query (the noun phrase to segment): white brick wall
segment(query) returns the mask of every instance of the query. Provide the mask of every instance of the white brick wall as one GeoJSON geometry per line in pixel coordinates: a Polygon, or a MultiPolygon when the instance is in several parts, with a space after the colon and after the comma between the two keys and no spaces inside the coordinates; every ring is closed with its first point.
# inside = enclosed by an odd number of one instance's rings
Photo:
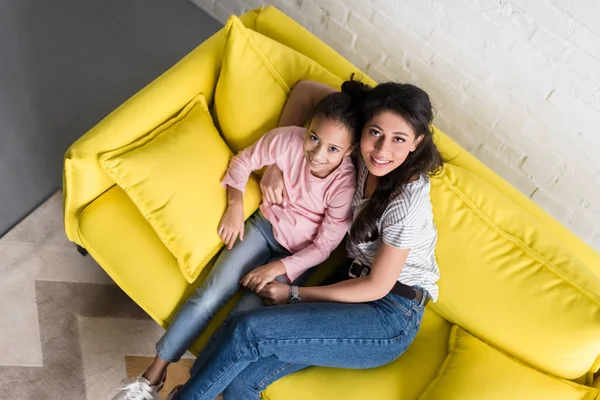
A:
{"type": "Polygon", "coordinates": [[[223,23],[232,12],[237,15],[263,4],[273,4],[304,26],[378,81],[393,80],[415,83],[430,93],[437,111],[435,124],[489,166],[598,250],[600,245],[600,2],[594,0],[272,0],[191,0],[223,23]]]}

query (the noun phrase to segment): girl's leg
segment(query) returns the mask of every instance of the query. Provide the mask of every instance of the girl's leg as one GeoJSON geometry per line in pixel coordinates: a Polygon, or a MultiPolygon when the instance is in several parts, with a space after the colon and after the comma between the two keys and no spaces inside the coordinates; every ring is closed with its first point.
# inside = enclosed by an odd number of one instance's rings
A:
{"type": "Polygon", "coordinates": [[[211,400],[228,386],[246,367],[260,359],[273,356],[282,362],[345,368],[372,368],[389,363],[404,351],[412,341],[418,330],[424,309],[419,303],[391,294],[376,302],[358,304],[324,303],[302,304],[263,308],[233,316],[226,324],[216,350],[204,367],[196,372],[175,398],[182,400],[211,400]]]}
{"type": "Polygon", "coordinates": [[[308,365],[285,362],[278,360],[274,355],[266,358],[262,358],[257,361],[252,363],[241,372],[227,387],[224,392],[224,400],[237,400],[241,399],[248,400],[261,400],[261,391],[264,391],[269,384],[285,376],[308,367],[308,365]]]}
{"type": "MultiPolygon", "coordinates": [[[[267,263],[278,260],[290,255],[291,253],[277,242],[272,231],[272,227],[269,222],[260,215],[262,232],[269,246],[271,254],[271,258],[264,263],[267,263]]],[[[229,314],[228,318],[239,313],[248,311],[265,306],[263,299],[252,291],[246,290],[240,300],[229,314]]],[[[190,372],[192,376],[197,370],[203,366],[205,362],[209,359],[217,346],[217,342],[220,337],[220,331],[223,325],[221,325],[213,334],[210,340],[198,355],[198,356],[190,372]]],[[[283,275],[276,278],[278,281],[288,283],[287,278],[283,275]]],[[[303,277],[307,274],[303,274],[297,281],[302,282],[303,277]]],[[[259,267],[260,265],[255,266],[259,267]]]]}
{"type": "Polygon", "coordinates": [[[153,382],[153,378],[162,377],[163,372],[169,363],[178,361],[181,357],[206,327],[213,316],[239,288],[239,281],[247,272],[265,263],[271,256],[271,250],[262,232],[259,221],[253,216],[246,224],[244,240],[236,242],[231,250],[224,249],[219,256],[212,269],[206,279],[189,299],[185,302],[157,345],[157,357],[144,374],[149,381],[153,382]]]}
{"type": "Polygon", "coordinates": [[[161,359],[157,354],[154,359],[143,374],[143,377],[149,381],[151,385],[155,385],[161,382],[165,376],[166,370],[170,362],[165,361],[161,359]]]}

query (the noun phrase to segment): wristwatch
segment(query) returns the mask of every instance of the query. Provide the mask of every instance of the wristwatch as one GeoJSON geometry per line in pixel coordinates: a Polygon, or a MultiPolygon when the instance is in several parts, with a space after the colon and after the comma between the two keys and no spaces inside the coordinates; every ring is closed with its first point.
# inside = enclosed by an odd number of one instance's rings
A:
{"type": "Polygon", "coordinates": [[[297,304],[301,303],[301,299],[299,295],[299,290],[298,286],[291,286],[289,294],[288,303],[289,304],[297,304]]]}

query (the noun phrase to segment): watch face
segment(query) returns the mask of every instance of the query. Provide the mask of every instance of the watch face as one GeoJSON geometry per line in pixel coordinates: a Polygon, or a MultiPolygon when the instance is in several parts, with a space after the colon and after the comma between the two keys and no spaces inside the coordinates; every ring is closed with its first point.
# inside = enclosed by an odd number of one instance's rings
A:
{"type": "Polygon", "coordinates": [[[298,297],[291,297],[290,300],[290,304],[297,304],[301,303],[301,299],[298,297]]]}

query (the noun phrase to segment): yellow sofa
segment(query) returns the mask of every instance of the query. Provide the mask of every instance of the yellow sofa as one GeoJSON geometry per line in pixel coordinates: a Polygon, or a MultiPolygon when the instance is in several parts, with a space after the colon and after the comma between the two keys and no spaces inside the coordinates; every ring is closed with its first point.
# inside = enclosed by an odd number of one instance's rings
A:
{"type": "MultiPolygon", "coordinates": [[[[443,174],[432,180],[432,201],[440,239],[436,251],[441,273],[439,302],[428,305],[420,332],[407,352],[387,366],[370,370],[348,370],[313,367],[280,380],[263,391],[263,399],[277,400],[376,399],[598,399],[599,380],[594,377],[600,366],[600,255],[440,131],[436,131],[437,144],[448,161],[443,174]]],[[[262,93],[268,119],[258,121],[250,131],[225,114],[236,107],[229,102],[253,85],[263,85],[240,76],[225,85],[223,74],[245,72],[245,65],[225,59],[233,52],[267,66],[271,75],[283,76],[276,84],[288,89],[300,78],[313,78],[335,85],[359,70],[314,36],[272,6],[248,12],[242,16],[243,30],[230,23],[117,109],[72,145],[64,159],[64,215],[67,237],[86,250],[133,300],[165,329],[178,308],[203,279],[220,244],[204,250],[205,260],[187,265],[195,258],[181,255],[175,239],[166,238],[164,231],[172,230],[157,213],[172,200],[159,202],[155,211],[148,212],[147,194],[139,188],[148,181],[132,181],[130,166],[139,158],[118,158],[168,135],[187,135],[193,146],[198,138],[176,123],[197,111],[204,124],[210,121],[207,105],[230,148],[216,144],[207,147],[220,160],[212,175],[221,175],[232,152],[255,138],[257,132],[274,124],[285,98],[273,88],[262,93]],[[300,59],[305,76],[279,74],[289,56],[273,61],[282,45],[298,53],[289,69],[297,68],[300,59]]],[[[197,227],[203,242],[214,240],[214,230],[224,203],[218,187],[205,195],[211,199],[201,205],[210,212],[198,215],[180,198],[177,209],[211,221],[197,227]]],[[[235,302],[234,298],[192,348],[193,352],[202,348],[213,329],[235,302]]],[[[251,181],[246,209],[247,216],[255,209],[260,199],[255,179],[251,181]]],[[[182,183],[168,177],[166,182],[176,190],[182,183]]],[[[222,140],[213,133],[204,140],[222,140]]]]}

